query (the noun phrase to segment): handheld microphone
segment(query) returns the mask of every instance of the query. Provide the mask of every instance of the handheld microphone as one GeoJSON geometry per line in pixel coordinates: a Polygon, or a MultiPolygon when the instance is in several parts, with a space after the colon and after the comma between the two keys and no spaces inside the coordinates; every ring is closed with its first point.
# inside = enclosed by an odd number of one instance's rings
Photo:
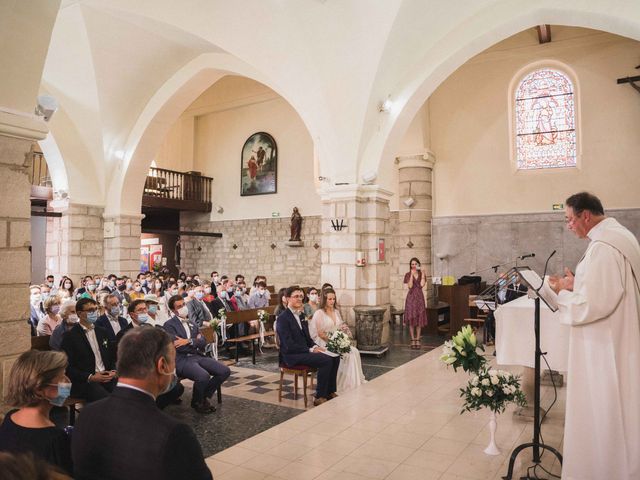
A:
{"type": "Polygon", "coordinates": [[[522,260],[529,258],[531,258],[535,257],[535,253],[531,253],[529,254],[523,255],[519,257],[522,260]]]}

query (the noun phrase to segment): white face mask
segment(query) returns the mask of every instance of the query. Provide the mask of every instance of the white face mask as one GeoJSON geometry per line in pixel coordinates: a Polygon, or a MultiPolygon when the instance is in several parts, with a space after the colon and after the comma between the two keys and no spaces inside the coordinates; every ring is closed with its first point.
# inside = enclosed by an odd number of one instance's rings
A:
{"type": "Polygon", "coordinates": [[[318,295],[316,294],[309,294],[309,301],[316,303],[318,299],[318,295]]]}
{"type": "Polygon", "coordinates": [[[188,316],[188,310],[187,306],[182,306],[177,312],[179,316],[179,317],[184,318],[186,319],[188,316]]]}
{"type": "Polygon", "coordinates": [[[79,319],[77,315],[75,314],[73,314],[68,316],[67,321],[69,323],[78,323],[79,321],[79,319]]]}

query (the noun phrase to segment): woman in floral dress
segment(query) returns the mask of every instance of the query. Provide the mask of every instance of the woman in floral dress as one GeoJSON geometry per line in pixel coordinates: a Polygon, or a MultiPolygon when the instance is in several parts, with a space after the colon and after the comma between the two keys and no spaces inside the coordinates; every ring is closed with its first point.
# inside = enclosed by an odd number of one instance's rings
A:
{"type": "Polygon", "coordinates": [[[422,289],[423,289],[426,283],[426,278],[421,271],[420,261],[415,257],[410,260],[410,271],[405,274],[404,282],[408,287],[408,291],[405,302],[404,317],[404,324],[409,326],[409,330],[411,338],[411,349],[420,349],[421,328],[427,325],[426,306],[422,289]]]}

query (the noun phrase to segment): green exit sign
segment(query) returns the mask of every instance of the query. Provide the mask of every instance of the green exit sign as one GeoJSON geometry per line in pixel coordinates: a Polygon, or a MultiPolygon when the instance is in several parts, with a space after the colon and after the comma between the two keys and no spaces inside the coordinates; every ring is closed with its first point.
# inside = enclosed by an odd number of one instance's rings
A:
{"type": "Polygon", "coordinates": [[[562,203],[557,203],[559,204],[553,204],[552,208],[554,211],[563,210],[564,206],[562,203]]]}

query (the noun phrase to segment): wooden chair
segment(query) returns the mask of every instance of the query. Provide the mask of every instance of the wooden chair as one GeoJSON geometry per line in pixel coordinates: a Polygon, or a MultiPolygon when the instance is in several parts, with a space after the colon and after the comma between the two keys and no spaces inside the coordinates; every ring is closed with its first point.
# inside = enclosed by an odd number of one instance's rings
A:
{"type": "MultiPolygon", "coordinates": [[[[282,399],[283,380],[285,374],[290,374],[294,375],[294,400],[297,400],[298,392],[298,377],[302,377],[303,381],[303,391],[305,408],[307,408],[308,401],[307,390],[307,382],[310,378],[310,383],[309,388],[313,390],[313,381],[314,375],[317,371],[317,369],[313,367],[303,365],[289,366],[279,359],[280,378],[278,395],[279,403],[282,399]]],[[[279,351],[279,346],[280,344],[277,332],[275,337],[276,341],[276,347],[279,351]]],[[[276,326],[274,325],[274,331],[276,326]]]]}

